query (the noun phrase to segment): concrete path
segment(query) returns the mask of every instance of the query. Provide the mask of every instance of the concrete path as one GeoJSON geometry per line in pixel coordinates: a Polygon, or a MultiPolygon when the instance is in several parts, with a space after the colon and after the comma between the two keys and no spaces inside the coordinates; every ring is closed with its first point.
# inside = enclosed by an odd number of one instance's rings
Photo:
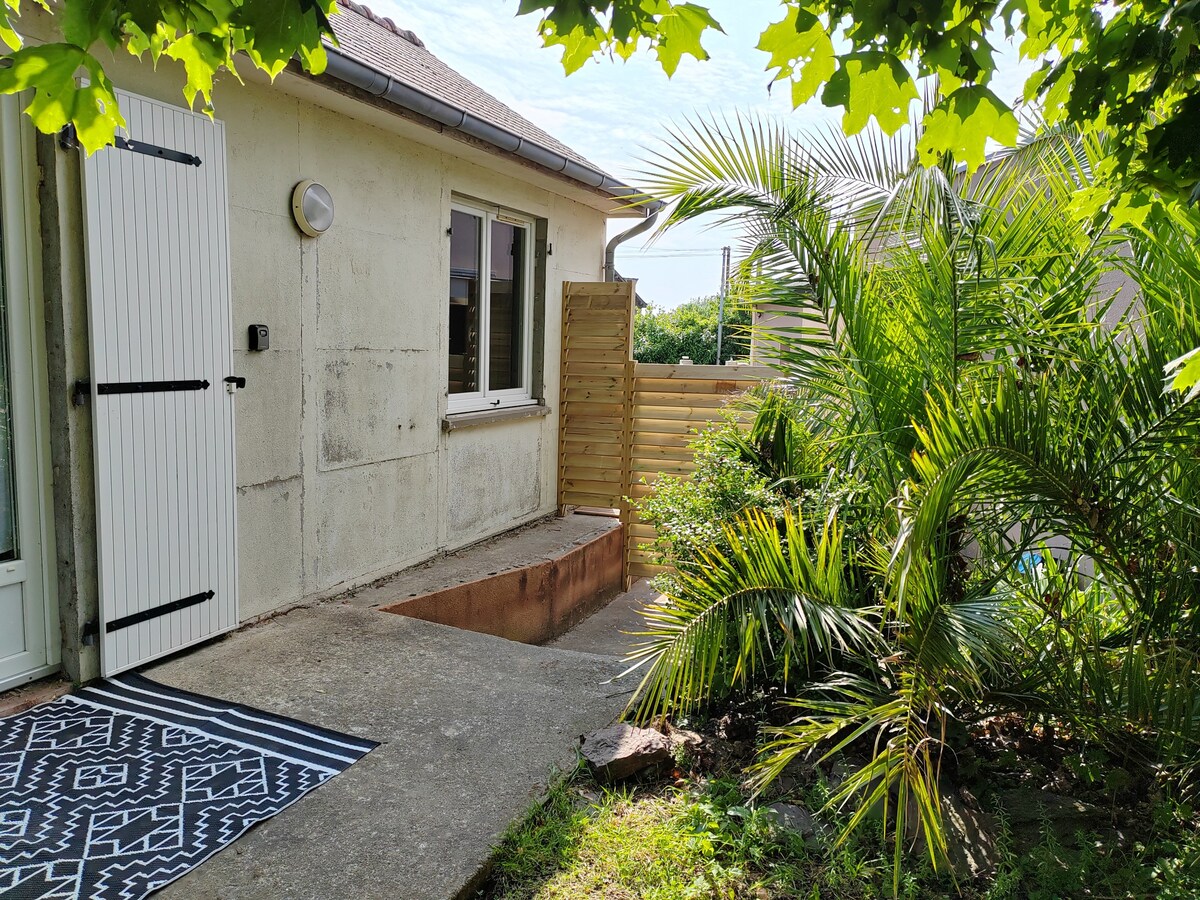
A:
{"type": "Polygon", "coordinates": [[[614,657],[525,645],[337,602],[294,611],[147,670],[149,677],[177,687],[249,705],[379,741],[382,745],[342,774],[249,833],[158,895],[169,900],[295,900],[455,898],[472,886],[501,834],[543,793],[556,772],[573,768],[578,736],[610,723],[626,703],[628,686],[603,683],[621,669],[614,657]]]}
{"type": "Polygon", "coordinates": [[[620,659],[645,638],[636,633],[645,629],[642,611],[646,605],[658,599],[661,595],[644,579],[635,583],[631,590],[615,598],[606,606],[568,632],[547,644],[549,648],[603,655],[620,659]]]}

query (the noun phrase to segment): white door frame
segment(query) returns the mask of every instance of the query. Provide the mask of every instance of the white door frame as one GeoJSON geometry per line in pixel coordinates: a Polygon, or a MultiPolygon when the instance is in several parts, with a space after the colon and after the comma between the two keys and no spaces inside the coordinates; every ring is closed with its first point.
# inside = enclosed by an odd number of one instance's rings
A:
{"type": "Polygon", "coordinates": [[[9,363],[12,386],[13,425],[18,537],[23,574],[12,564],[0,563],[0,584],[21,574],[33,596],[42,598],[45,663],[23,672],[0,679],[0,691],[55,673],[60,668],[61,640],[55,575],[49,430],[48,370],[45,347],[44,319],[40,304],[42,295],[37,196],[39,177],[32,125],[20,112],[22,98],[0,95],[0,217],[8,312],[9,363]]]}

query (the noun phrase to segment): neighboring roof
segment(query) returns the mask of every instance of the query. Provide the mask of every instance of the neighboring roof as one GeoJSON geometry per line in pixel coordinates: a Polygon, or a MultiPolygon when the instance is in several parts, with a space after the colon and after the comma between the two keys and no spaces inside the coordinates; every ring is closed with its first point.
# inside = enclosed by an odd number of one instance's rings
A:
{"type": "Polygon", "coordinates": [[[640,193],[613,178],[575,151],[474,84],[432,54],[415,34],[351,0],[339,0],[340,14],[330,18],[340,46],[330,49],[328,74],[396,104],[493,144],[497,149],[520,156],[616,198],[628,200],[640,193]]]}
{"type": "MultiPolygon", "coordinates": [[[[650,304],[642,298],[635,288],[635,304],[636,308],[641,309],[648,308],[650,304]]],[[[622,282],[637,281],[637,279],[626,278],[618,272],[614,272],[614,280],[617,282],[622,282]]]]}

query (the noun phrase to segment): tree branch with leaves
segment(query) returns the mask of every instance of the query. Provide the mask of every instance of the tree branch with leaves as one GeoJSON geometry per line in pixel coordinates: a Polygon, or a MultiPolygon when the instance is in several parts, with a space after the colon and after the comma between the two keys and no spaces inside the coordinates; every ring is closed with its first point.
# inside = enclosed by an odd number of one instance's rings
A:
{"type": "MultiPolygon", "coordinates": [[[[937,100],[924,115],[920,152],[927,166],[946,154],[972,168],[982,164],[989,139],[1012,147],[1018,136],[1017,104],[1037,102],[1049,124],[1068,123],[1087,131],[1102,130],[1113,138],[1114,151],[1097,174],[1099,182],[1125,184],[1122,203],[1146,204],[1146,191],[1200,198],[1200,3],[1165,0],[1116,0],[1101,7],[1081,0],[938,0],[902,5],[889,0],[783,0],[781,18],[764,26],[756,48],[766,53],[770,83],[789,86],[794,107],[816,98],[826,106],[844,108],[843,128],[855,135],[873,118],[888,135],[907,124],[910,104],[919,97],[918,78],[933,76],[937,100]],[[1005,42],[1015,43],[1020,58],[1038,63],[1018,99],[996,94],[997,54],[1005,42]]],[[[708,59],[703,40],[722,28],[705,7],[666,0],[520,0],[518,13],[540,15],[539,31],[546,46],[563,46],[563,65],[568,73],[603,54],[627,58],[643,47],[653,51],[669,76],[684,55],[708,59]]],[[[1099,208],[1109,195],[1099,190],[1089,197],[1099,208]]]]}
{"type": "Polygon", "coordinates": [[[70,124],[82,145],[89,153],[113,143],[116,131],[125,126],[113,85],[97,53],[124,51],[157,64],[165,57],[182,65],[188,78],[183,93],[188,105],[212,114],[212,94],[215,77],[224,71],[239,79],[236,57],[275,78],[295,56],[307,72],[318,74],[326,67],[324,40],[335,40],[328,16],[336,12],[336,0],[71,0],[26,0],[25,9],[36,7],[51,17],[60,40],[39,43],[30,41],[23,26],[21,0],[0,0],[0,39],[8,49],[0,58],[0,94],[32,92],[25,109],[40,132],[53,133],[70,124]]]}

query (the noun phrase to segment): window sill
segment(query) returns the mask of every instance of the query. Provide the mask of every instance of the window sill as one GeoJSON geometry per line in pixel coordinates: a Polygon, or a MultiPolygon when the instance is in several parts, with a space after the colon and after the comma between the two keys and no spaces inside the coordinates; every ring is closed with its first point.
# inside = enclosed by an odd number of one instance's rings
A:
{"type": "Polygon", "coordinates": [[[547,416],[551,411],[549,406],[542,404],[531,404],[521,406],[448,414],[442,420],[442,431],[449,432],[470,427],[504,421],[547,416]]]}

